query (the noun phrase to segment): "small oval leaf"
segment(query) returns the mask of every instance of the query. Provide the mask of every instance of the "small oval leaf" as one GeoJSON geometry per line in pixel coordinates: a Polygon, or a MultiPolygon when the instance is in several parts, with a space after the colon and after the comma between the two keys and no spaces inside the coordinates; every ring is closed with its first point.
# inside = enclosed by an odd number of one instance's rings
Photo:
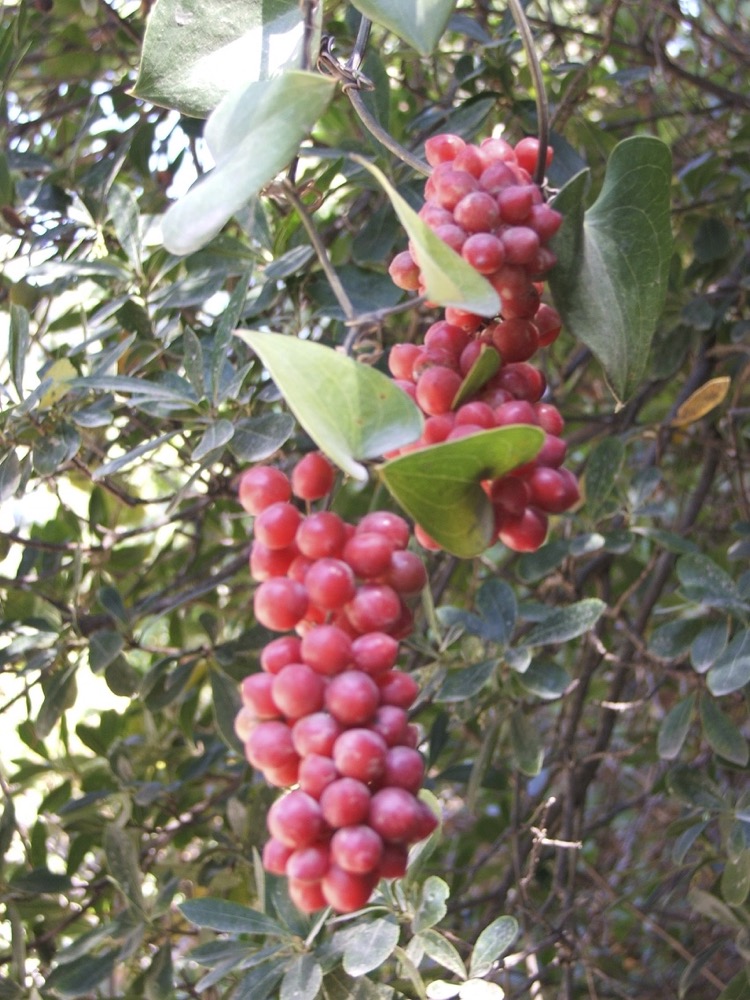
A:
{"type": "Polygon", "coordinates": [[[675,416],[672,421],[672,427],[684,427],[696,422],[723,402],[727,395],[731,384],[731,378],[727,376],[721,376],[709,380],[692,393],[679,407],[675,416]]]}

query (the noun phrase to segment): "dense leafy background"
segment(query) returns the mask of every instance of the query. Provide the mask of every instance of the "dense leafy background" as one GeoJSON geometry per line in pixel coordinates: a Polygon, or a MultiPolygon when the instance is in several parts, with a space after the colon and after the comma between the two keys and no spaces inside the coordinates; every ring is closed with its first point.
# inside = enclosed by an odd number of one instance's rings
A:
{"type": "MultiPolygon", "coordinates": [[[[252,201],[220,235],[184,259],[162,248],[158,220],[206,163],[201,121],[133,97],[149,2],[43,0],[2,7],[0,153],[2,406],[0,417],[0,702],[4,744],[0,764],[0,997],[265,997],[390,998],[457,995],[482,998],[495,983],[510,997],[741,1000],[750,994],[750,797],[747,790],[750,639],[747,350],[750,21],[737,3],[561,2],[529,7],[549,90],[557,155],[549,180],[558,188],[587,167],[594,200],[615,144],[634,135],[659,137],[671,148],[674,245],[666,303],[642,377],[620,409],[588,347],[565,333],[543,361],[587,495],[580,510],[556,523],[549,544],[530,557],[493,549],[479,561],[431,557],[434,605],[424,608],[409,664],[421,674],[429,786],[444,812],[443,832],[381,908],[352,920],[316,928],[294,914],[274,879],[262,880],[254,859],[271,793],[245,764],[232,729],[237,680],[254,669],[266,634],[252,622],[247,557],[249,526],[235,499],[236,475],[250,463],[271,457],[286,464],[310,446],[236,326],[311,336],[374,361],[393,342],[418,336],[435,315],[423,307],[374,322],[371,314],[402,301],[385,268],[405,240],[378,182],[344,153],[372,156],[408,204],[417,205],[422,179],[371,136],[339,90],[313,132],[324,155],[299,161],[293,184],[252,201]],[[311,221],[346,293],[350,315],[332,293],[299,211],[311,221]]],[[[473,138],[503,122],[514,139],[535,129],[530,75],[511,20],[500,4],[460,2],[430,58],[377,25],[362,68],[376,86],[360,98],[388,132],[418,155],[427,135],[446,128],[473,138]]],[[[320,4],[324,29],[344,59],[353,47],[359,15],[345,3],[320,4]]],[[[377,480],[341,491],[336,504],[350,517],[389,500],[377,480]]],[[[272,19],[295,13],[297,4],[264,3],[272,19]]]]}

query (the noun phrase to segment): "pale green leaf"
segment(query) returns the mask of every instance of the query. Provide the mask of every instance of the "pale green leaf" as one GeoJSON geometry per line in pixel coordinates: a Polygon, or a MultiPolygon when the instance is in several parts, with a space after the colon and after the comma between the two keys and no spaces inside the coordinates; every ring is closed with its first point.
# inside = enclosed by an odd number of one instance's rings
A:
{"type": "Polygon", "coordinates": [[[391,30],[425,56],[429,56],[436,46],[444,31],[453,12],[456,0],[352,0],[352,4],[367,18],[391,30]]]}
{"type": "Polygon", "coordinates": [[[695,693],[674,705],[663,719],[659,729],[657,744],[657,752],[662,759],[673,760],[678,756],[683,745],[691,724],[695,700],[695,693]]]}

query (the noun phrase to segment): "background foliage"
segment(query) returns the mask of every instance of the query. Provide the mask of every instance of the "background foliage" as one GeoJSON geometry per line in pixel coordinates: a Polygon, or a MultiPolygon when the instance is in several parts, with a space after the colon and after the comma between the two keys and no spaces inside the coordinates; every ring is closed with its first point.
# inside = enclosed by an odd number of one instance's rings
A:
{"type": "MultiPolygon", "coordinates": [[[[301,162],[293,184],[253,200],[221,234],[185,258],[164,250],[157,227],[170,202],[206,164],[201,121],[133,97],[149,3],[97,0],[41,0],[2,7],[1,297],[4,358],[0,434],[0,710],[3,720],[1,852],[0,997],[418,997],[483,996],[551,998],[744,998],[750,995],[750,796],[747,789],[750,575],[750,496],[748,492],[748,189],[750,185],[750,21],[732,2],[553,2],[528,8],[550,97],[556,157],[549,180],[556,187],[587,166],[597,193],[611,149],[631,135],[657,136],[673,151],[673,250],[667,299],[642,380],[619,409],[590,350],[565,332],[543,361],[554,399],[566,418],[574,467],[584,476],[585,504],[558,522],[544,549],[520,558],[498,548],[473,561],[431,557],[434,608],[426,604],[410,658],[421,679],[429,785],[444,814],[443,829],[399,887],[366,914],[320,927],[300,918],[255,861],[271,791],[247,768],[232,729],[237,681],[255,668],[266,634],[251,620],[247,521],[235,499],[236,476],[246,465],[278,454],[288,463],[309,446],[247,344],[230,333],[237,326],[307,334],[336,346],[356,330],[358,356],[371,358],[429,324],[430,310],[410,310],[373,324],[369,315],[401,301],[385,270],[404,240],[399,222],[372,176],[343,156],[351,150],[374,158],[408,202],[416,205],[422,180],[369,135],[351,101],[338,89],[313,134],[321,156],[301,162]],[[355,310],[344,316],[311,245],[310,220],[355,310]]],[[[501,122],[514,140],[536,128],[529,71],[511,19],[500,4],[460,2],[429,57],[377,26],[362,68],[376,87],[359,98],[394,138],[414,151],[436,130],[483,136],[501,122]]],[[[346,3],[321,4],[322,28],[344,58],[353,47],[359,14],[346,3]]],[[[386,500],[381,487],[344,489],[338,505],[350,517],[386,500]]],[[[297,4],[246,5],[248,10],[279,16],[297,4]]],[[[220,15],[220,2],[183,6],[220,15]]]]}

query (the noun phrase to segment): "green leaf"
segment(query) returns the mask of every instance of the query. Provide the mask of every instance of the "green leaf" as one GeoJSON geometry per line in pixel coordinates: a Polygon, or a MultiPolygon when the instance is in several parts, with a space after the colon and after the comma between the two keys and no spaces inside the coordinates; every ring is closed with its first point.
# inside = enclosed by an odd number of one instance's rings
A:
{"type": "Polygon", "coordinates": [[[459,995],[460,985],[447,982],[443,980],[435,980],[427,985],[426,994],[428,1000],[452,1000],[459,995]]]}
{"type": "Polygon", "coordinates": [[[30,334],[29,329],[30,315],[27,309],[15,303],[11,303],[10,310],[10,321],[8,351],[8,359],[13,383],[18,393],[19,399],[23,398],[23,376],[28,355],[30,334]]]}
{"type": "Polygon", "coordinates": [[[508,916],[501,916],[485,927],[477,939],[472,953],[469,972],[470,976],[480,978],[485,976],[491,971],[493,966],[512,945],[518,936],[519,930],[518,923],[515,918],[508,916]]]}
{"type": "Polygon", "coordinates": [[[70,890],[73,886],[70,878],[66,875],[53,872],[45,867],[41,867],[14,875],[9,881],[9,885],[12,890],[32,895],[65,893],[70,890]]]}
{"type": "Polygon", "coordinates": [[[456,0],[352,0],[352,5],[366,17],[392,31],[423,55],[428,56],[433,51],[442,35],[454,10],[456,0]]]}
{"type": "Polygon", "coordinates": [[[721,889],[723,898],[729,905],[737,907],[743,906],[750,893],[750,849],[745,849],[736,858],[727,860],[721,880],[721,889]]]}
{"type": "Polygon", "coordinates": [[[76,674],[77,664],[73,664],[65,670],[57,672],[51,681],[45,693],[45,697],[34,723],[34,731],[40,739],[46,738],[50,733],[64,712],[74,703],[76,695],[76,674]]]}
{"type": "Polygon", "coordinates": [[[584,477],[585,509],[588,516],[595,521],[604,508],[613,489],[624,459],[625,448],[621,439],[617,437],[609,437],[598,443],[589,456],[584,477]]]}
{"type": "Polygon", "coordinates": [[[160,0],[151,11],[143,42],[141,61],[134,94],[152,103],[177,110],[194,117],[206,117],[230,89],[277,73],[285,67],[300,66],[304,26],[299,0],[215,0],[209,5],[197,0],[160,0]]]}
{"type": "Polygon", "coordinates": [[[184,255],[199,249],[217,235],[226,222],[283,169],[298,151],[300,145],[325,109],[335,88],[334,81],[319,74],[293,70],[273,79],[256,82],[227,94],[218,105],[206,124],[205,139],[216,165],[212,170],[199,179],[186,194],[169,208],[162,220],[163,245],[172,253],[184,255]]]}
{"type": "Polygon", "coordinates": [[[437,876],[432,875],[427,878],[423,884],[419,902],[412,923],[412,927],[415,934],[434,926],[442,920],[447,911],[446,902],[450,894],[450,889],[447,883],[437,876]]]}
{"type": "Polygon", "coordinates": [[[168,384],[155,382],[128,376],[91,375],[86,377],[76,377],[65,380],[68,387],[89,390],[101,390],[141,396],[150,400],[181,404],[192,404],[198,402],[197,397],[189,383],[177,376],[173,376],[168,384]]]}
{"type": "Polygon", "coordinates": [[[689,889],[688,900],[691,906],[711,921],[735,931],[742,931],[743,923],[732,911],[728,906],[711,893],[696,887],[689,889]]]}
{"type": "Polygon", "coordinates": [[[720,756],[729,761],[743,767],[748,763],[750,752],[747,741],[733,723],[721,710],[712,698],[705,696],[700,700],[700,716],[704,734],[712,749],[720,756]]]}
{"type": "Polygon", "coordinates": [[[750,682],[750,630],[745,630],[737,634],[707,673],[707,685],[713,695],[718,696],[729,694],[741,689],[750,682]]]}
{"type": "Polygon", "coordinates": [[[116,949],[97,956],[84,955],[74,962],[58,965],[45,982],[46,989],[61,996],[74,998],[78,1000],[82,997],[90,994],[103,980],[111,975],[120,954],[116,949]]]}
{"type": "Polygon", "coordinates": [[[228,748],[241,755],[243,750],[242,744],[234,731],[234,721],[241,706],[241,700],[237,683],[230,677],[222,671],[215,667],[210,673],[213,712],[219,734],[228,748]]]}
{"type": "Polygon", "coordinates": [[[125,186],[121,184],[114,184],[110,190],[107,199],[107,207],[109,215],[114,227],[117,238],[137,274],[141,274],[142,269],[141,252],[142,239],[140,229],[138,203],[132,192],[125,186]]]}
{"type": "Polygon", "coordinates": [[[464,378],[451,405],[451,409],[455,410],[463,403],[475,396],[479,390],[499,370],[501,363],[500,353],[490,345],[483,344],[476,360],[464,378]]]}
{"type": "Polygon", "coordinates": [[[211,346],[210,365],[211,399],[215,407],[228,397],[222,376],[227,366],[227,356],[230,350],[233,332],[239,321],[246,301],[249,284],[252,276],[252,267],[249,267],[239,275],[226,307],[222,314],[211,346]]]}
{"type": "Polygon", "coordinates": [[[447,551],[465,558],[473,558],[485,550],[494,540],[495,511],[480,484],[482,480],[500,477],[512,469],[533,459],[541,446],[544,435],[539,428],[523,425],[517,425],[488,430],[457,440],[408,453],[379,467],[378,472],[395,499],[422,528],[447,551]]]}
{"type": "Polygon", "coordinates": [[[354,160],[374,175],[387,194],[399,219],[407,233],[412,249],[420,268],[428,299],[441,306],[454,306],[487,317],[496,316],[501,308],[498,294],[486,279],[480,275],[457,253],[449,247],[430,229],[391,184],[379,168],[358,156],[351,156],[354,160]]]}
{"type": "Polygon", "coordinates": [[[524,672],[519,673],[518,681],[525,690],[534,695],[545,700],[554,700],[562,696],[570,684],[570,677],[563,667],[553,661],[533,661],[524,672]]]}
{"type": "Polygon", "coordinates": [[[131,905],[139,912],[143,913],[143,898],[141,885],[139,856],[134,839],[128,832],[113,824],[108,824],[105,829],[104,844],[107,866],[111,876],[131,905]]]}
{"type": "Polygon", "coordinates": [[[542,767],[544,756],[544,750],[538,728],[521,710],[515,710],[510,717],[510,739],[515,765],[523,773],[532,777],[538,774],[542,767]]]}
{"type": "Polygon", "coordinates": [[[715,662],[724,651],[727,646],[729,626],[727,621],[721,621],[708,626],[697,635],[691,646],[690,657],[693,668],[700,673],[705,673],[715,662]]]}
{"type": "Polygon", "coordinates": [[[286,413],[267,413],[256,417],[246,418],[237,422],[232,440],[229,444],[230,451],[239,462],[259,462],[269,457],[281,448],[294,431],[295,423],[293,417],[286,413]]]}
{"type": "Polygon", "coordinates": [[[21,478],[21,467],[15,450],[10,450],[4,457],[0,465],[0,503],[6,500],[14,495],[20,484],[21,478]]]}
{"type": "Polygon", "coordinates": [[[178,431],[168,431],[154,439],[144,442],[123,454],[105,463],[93,471],[92,480],[98,481],[120,471],[145,454],[156,449],[173,437],[178,431]]]}
{"type": "Polygon", "coordinates": [[[717,1000],[746,1000],[747,996],[750,991],[750,970],[742,970],[738,975],[734,977],[725,989],[721,993],[717,1000]]]}
{"type": "Polygon", "coordinates": [[[319,343],[255,331],[237,330],[236,335],[249,344],[262,360],[298,421],[322,451],[345,472],[357,479],[366,480],[367,472],[358,460],[370,459],[415,440],[421,434],[422,418],[414,403],[391,379],[374,369],[319,343]]]}
{"type": "Polygon", "coordinates": [[[222,418],[209,425],[191,454],[191,461],[199,461],[211,453],[223,448],[232,438],[234,434],[234,427],[230,421],[222,418]]]}
{"type": "Polygon", "coordinates": [[[554,201],[554,207],[564,215],[563,225],[551,244],[559,259],[549,278],[554,300],[566,326],[591,349],[604,367],[617,398],[626,399],[633,391],[645,373],[651,340],[665,300],[672,245],[670,210],[671,156],[668,147],[655,137],[635,136],[617,144],[610,157],[602,190],[593,206],[584,213],[583,202],[589,171],[581,172],[564,186],[554,201]]]}
{"type": "Polygon", "coordinates": [[[100,673],[111,663],[124,647],[124,639],[118,632],[103,629],[93,633],[89,641],[89,663],[91,670],[95,673],[100,673]]]}
{"type": "Polygon", "coordinates": [[[431,929],[427,929],[417,935],[417,939],[424,951],[430,958],[462,979],[467,979],[467,971],[464,963],[456,948],[441,934],[431,929]]]}
{"type": "Polygon", "coordinates": [[[476,595],[475,605],[483,621],[483,627],[482,636],[485,640],[505,644],[510,640],[515,624],[517,612],[517,605],[515,595],[511,587],[506,583],[497,579],[491,579],[483,584],[476,595]]]}
{"type": "Polygon", "coordinates": [[[673,760],[679,755],[690,727],[695,701],[695,693],[674,705],[663,719],[659,729],[657,744],[657,752],[662,759],[673,760]]]}
{"type": "Polygon", "coordinates": [[[254,934],[278,936],[287,936],[287,931],[275,921],[260,912],[236,903],[216,898],[205,897],[184,902],[178,907],[186,918],[197,926],[233,934],[254,934]]]}
{"type": "Polygon", "coordinates": [[[312,954],[303,954],[294,959],[287,968],[281,983],[279,995],[279,1000],[315,1000],[319,993],[323,976],[321,966],[312,954]]]}
{"type": "Polygon", "coordinates": [[[606,608],[606,604],[598,599],[585,599],[566,607],[553,610],[543,621],[534,626],[524,638],[523,646],[531,646],[565,642],[590,630],[597,622],[606,608]]]}
{"type": "Polygon", "coordinates": [[[364,925],[359,923],[336,935],[336,944],[344,947],[342,962],[344,970],[351,976],[356,977],[362,976],[382,965],[392,954],[398,943],[400,932],[398,924],[390,917],[376,919],[364,925]]]}
{"type": "Polygon", "coordinates": [[[497,667],[497,661],[492,659],[479,662],[463,668],[448,671],[444,681],[435,696],[436,702],[454,702],[465,701],[476,696],[487,683],[494,673],[497,667]]]}
{"type": "Polygon", "coordinates": [[[689,554],[683,556],[678,560],[676,568],[682,591],[689,598],[710,607],[729,608],[745,608],[733,579],[711,559],[701,554],[689,554]]]}
{"type": "Polygon", "coordinates": [[[502,988],[498,985],[487,981],[483,979],[469,979],[460,988],[458,996],[460,1000],[503,1000],[505,994],[502,988]]]}

